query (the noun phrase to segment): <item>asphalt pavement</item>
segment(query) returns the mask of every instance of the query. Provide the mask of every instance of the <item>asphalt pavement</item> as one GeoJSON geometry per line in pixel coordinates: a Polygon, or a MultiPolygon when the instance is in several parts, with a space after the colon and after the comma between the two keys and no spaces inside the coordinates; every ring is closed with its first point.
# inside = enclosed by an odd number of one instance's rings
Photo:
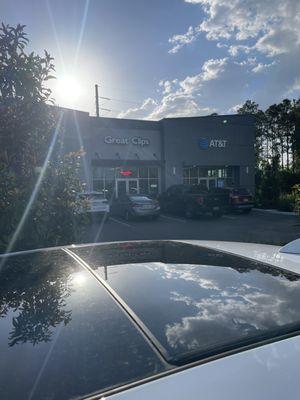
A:
{"type": "Polygon", "coordinates": [[[210,240],[221,240],[283,245],[290,241],[300,237],[300,217],[291,215],[283,215],[253,210],[250,214],[227,214],[218,219],[207,216],[200,217],[196,219],[188,220],[180,216],[162,214],[158,220],[140,220],[126,221],[119,217],[111,216],[106,222],[100,221],[95,221],[89,225],[78,239],[79,243],[103,242],[137,240],[159,240],[163,239],[210,240]]]}

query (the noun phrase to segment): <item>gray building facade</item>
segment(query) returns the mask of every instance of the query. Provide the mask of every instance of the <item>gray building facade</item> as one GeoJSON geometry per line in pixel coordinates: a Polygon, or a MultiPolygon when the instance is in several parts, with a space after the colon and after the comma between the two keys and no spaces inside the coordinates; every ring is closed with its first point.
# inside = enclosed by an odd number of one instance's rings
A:
{"type": "Polygon", "coordinates": [[[254,193],[254,167],[255,163],[254,146],[254,120],[252,115],[225,115],[198,117],[174,118],[168,118],[158,121],[133,120],[112,118],[92,117],[87,113],[70,110],[64,110],[64,141],[65,151],[75,151],[81,148],[84,152],[80,176],[87,186],[87,190],[104,191],[108,196],[112,195],[119,196],[124,193],[142,193],[154,195],[158,194],[173,184],[184,184],[199,185],[209,188],[230,186],[239,187],[245,187],[254,193]]]}

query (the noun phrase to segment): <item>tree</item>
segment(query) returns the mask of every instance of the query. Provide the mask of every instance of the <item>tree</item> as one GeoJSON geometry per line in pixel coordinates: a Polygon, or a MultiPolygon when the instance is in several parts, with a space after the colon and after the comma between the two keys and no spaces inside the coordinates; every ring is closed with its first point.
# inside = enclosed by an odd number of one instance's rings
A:
{"type": "Polygon", "coordinates": [[[251,100],[247,100],[244,105],[237,110],[237,114],[249,114],[254,115],[255,143],[255,149],[256,167],[258,168],[262,161],[265,157],[264,150],[265,138],[264,134],[265,130],[265,125],[266,121],[264,112],[260,109],[258,104],[251,100]]]}
{"type": "Polygon", "coordinates": [[[280,103],[269,106],[266,111],[260,110],[258,104],[248,99],[243,106],[238,110],[238,114],[253,114],[255,117],[255,142],[256,164],[256,196],[259,203],[268,207],[273,207],[279,204],[280,199],[287,200],[284,196],[290,196],[294,185],[300,181],[299,170],[299,161],[300,135],[297,126],[297,116],[299,119],[299,112],[300,100],[295,100],[285,99],[280,103]]]}
{"type": "Polygon", "coordinates": [[[51,92],[46,86],[47,81],[53,78],[52,74],[54,70],[53,60],[46,50],[43,57],[26,51],[28,40],[22,24],[14,27],[2,24],[0,31],[0,135],[1,139],[0,158],[0,251],[29,248],[69,243],[75,240],[74,233],[74,220],[73,215],[76,191],[80,190],[80,183],[77,178],[76,169],[79,165],[80,155],[75,153],[66,155],[61,152],[60,137],[62,130],[62,112],[48,104],[52,101],[51,92]]]}
{"type": "Polygon", "coordinates": [[[271,160],[271,162],[267,162],[263,169],[262,178],[261,176],[260,198],[261,204],[266,207],[276,207],[278,203],[280,193],[279,170],[279,155],[275,155],[271,160]]]}

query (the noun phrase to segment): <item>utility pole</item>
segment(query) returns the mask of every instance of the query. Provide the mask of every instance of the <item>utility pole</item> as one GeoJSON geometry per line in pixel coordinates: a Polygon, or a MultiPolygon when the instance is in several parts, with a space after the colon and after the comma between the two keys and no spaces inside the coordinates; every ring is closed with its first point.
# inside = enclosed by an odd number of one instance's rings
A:
{"type": "Polygon", "coordinates": [[[105,108],[100,107],[99,104],[99,99],[110,100],[112,99],[105,97],[103,97],[99,96],[99,88],[98,84],[95,84],[95,97],[96,111],[96,115],[99,119],[100,115],[100,110],[111,112],[112,110],[105,108]]]}
{"type": "Polygon", "coordinates": [[[95,84],[95,97],[96,111],[96,115],[99,119],[100,114],[99,103],[99,97],[98,88],[98,84],[95,84]]]}

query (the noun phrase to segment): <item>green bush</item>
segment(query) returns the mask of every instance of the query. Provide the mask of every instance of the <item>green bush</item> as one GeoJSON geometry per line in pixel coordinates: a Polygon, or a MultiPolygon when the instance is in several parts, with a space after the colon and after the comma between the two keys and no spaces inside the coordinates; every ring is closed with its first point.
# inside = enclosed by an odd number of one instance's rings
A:
{"type": "Polygon", "coordinates": [[[294,205],[294,209],[300,216],[300,184],[298,184],[293,186],[294,205]]]}
{"type": "Polygon", "coordinates": [[[280,196],[278,202],[278,210],[283,211],[290,211],[288,212],[294,211],[295,205],[295,199],[293,194],[284,194],[280,196]]]}

